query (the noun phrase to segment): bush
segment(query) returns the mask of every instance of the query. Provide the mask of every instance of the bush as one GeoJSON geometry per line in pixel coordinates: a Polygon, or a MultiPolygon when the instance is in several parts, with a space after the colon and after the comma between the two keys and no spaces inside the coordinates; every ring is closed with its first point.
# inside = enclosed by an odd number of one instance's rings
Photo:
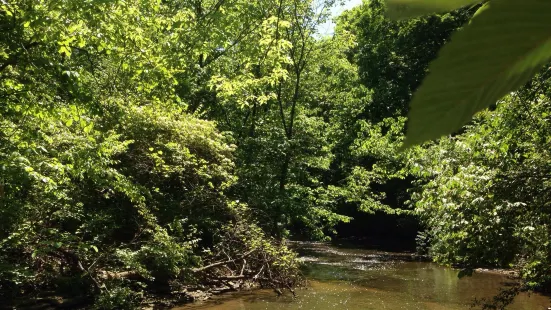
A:
{"type": "MultiPolygon", "coordinates": [[[[124,275],[159,284],[172,280],[193,281],[195,275],[188,271],[201,265],[203,249],[230,246],[230,240],[218,237],[235,234],[234,238],[240,238],[239,233],[230,231],[228,224],[246,227],[256,227],[242,214],[248,212],[225,196],[224,191],[234,183],[232,155],[233,149],[217,131],[213,124],[184,114],[178,115],[150,107],[130,108],[120,107],[125,116],[120,123],[106,130],[103,124],[112,122],[107,118],[89,118],[90,130],[83,130],[80,125],[67,126],[56,121],[55,114],[73,113],[71,109],[55,110],[52,116],[41,119],[38,135],[29,128],[20,128],[19,135],[3,136],[2,147],[3,192],[0,202],[2,264],[2,291],[20,291],[27,287],[54,287],[58,285],[55,279],[61,277],[83,277],[88,284],[89,293],[101,291],[101,282],[124,275]]],[[[241,246],[232,249],[240,252],[259,246],[259,252],[271,253],[270,262],[291,253],[282,253],[284,247],[272,248],[261,230],[256,229],[254,234],[241,240],[241,246]]],[[[128,299],[121,297],[129,291],[115,286],[110,294],[103,293],[97,303],[102,307],[128,299]]]]}
{"type": "Polygon", "coordinates": [[[548,135],[550,128],[546,119],[533,117],[533,115],[548,115],[551,111],[548,97],[541,94],[540,99],[523,109],[518,107],[525,104],[518,96],[510,96],[498,104],[497,109],[480,114],[474,125],[468,127],[461,135],[443,140],[429,149],[426,158],[417,162],[419,171],[431,176],[414,196],[417,211],[427,226],[430,239],[430,253],[437,261],[445,264],[461,266],[468,269],[483,266],[518,269],[525,289],[542,289],[549,284],[551,255],[548,205],[550,185],[548,181],[550,157],[548,135]]]}

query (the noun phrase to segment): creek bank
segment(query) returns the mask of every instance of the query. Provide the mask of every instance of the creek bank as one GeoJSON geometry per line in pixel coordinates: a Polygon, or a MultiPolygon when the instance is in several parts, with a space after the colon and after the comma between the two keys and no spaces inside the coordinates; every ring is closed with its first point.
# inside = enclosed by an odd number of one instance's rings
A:
{"type": "Polygon", "coordinates": [[[280,296],[288,294],[296,298],[295,288],[302,288],[306,287],[306,281],[301,282],[297,287],[280,288],[271,286],[269,287],[262,285],[262,282],[257,282],[249,280],[240,281],[232,281],[222,286],[208,286],[202,285],[185,287],[177,291],[174,291],[165,296],[153,295],[142,304],[142,309],[170,309],[194,303],[198,303],[208,301],[217,296],[233,293],[241,293],[271,289],[274,296],[280,296]]]}
{"type": "Polygon", "coordinates": [[[170,309],[176,306],[180,306],[192,303],[208,301],[214,296],[232,292],[248,291],[261,288],[259,284],[251,281],[244,281],[236,282],[229,281],[227,285],[211,286],[202,285],[182,287],[178,290],[173,291],[164,296],[156,295],[152,295],[142,303],[142,309],[170,309]]]}
{"type": "MultiPolygon", "coordinates": [[[[142,303],[140,308],[145,309],[166,309],[191,303],[207,301],[214,296],[220,295],[225,293],[256,290],[262,288],[261,284],[251,281],[230,281],[223,285],[196,285],[182,286],[175,290],[168,292],[163,288],[158,288],[160,292],[154,292],[147,295],[142,303]]],[[[53,292],[42,294],[33,298],[23,298],[11,302],[11,307],[4,303],[0,304],[0,310],[16,309],[31,310],[77,309],[88,309],[93,305],[94,301],[93,296],[86,296],[74,298],[65,298],[53,292]]]]}
{"type": "Polygon", "coordinates": [[[509,276],[513,277],[517,277],[519,276],[519,272],[517,270],[511,269],[490,268],[477,268],[473,270],[475,271],[473,272],[480,273],[493,274],[509,276]]]}

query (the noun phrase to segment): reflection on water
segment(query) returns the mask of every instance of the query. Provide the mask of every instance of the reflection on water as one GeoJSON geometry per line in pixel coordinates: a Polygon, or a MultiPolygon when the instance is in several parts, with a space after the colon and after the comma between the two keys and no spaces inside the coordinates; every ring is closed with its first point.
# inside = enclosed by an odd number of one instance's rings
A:
{"type": "MultiPolygon", "coordinates": [[[[295,309],[329,309],[333,310],[342,309],[412,309],[426,310],[449,309],[469,309],[473,298],[492,297],[507,280],[505,276],[494,274],[475,274],[471,277],[458,279],[456,270],[439,266],[432,263],[414,261],[413,257],[407,254],[377,252],[368,250],[339,248],[323,243],[299,243],[298,248],[307,267],[305,272],[309,280],[309,287],[297,291],[297,298],[293,298],[290,294],[278,298],[271,290],[264,290],[226,295],[205,303],[186,306],[176,309],[222,309],[226,310],[295,309]]],[[[548,297],[533,294],[529,295],[525,294],[518,297],[513,305],[507,308],[513,310],[532,310],[547,309],[551,304],[548,297]]]]}

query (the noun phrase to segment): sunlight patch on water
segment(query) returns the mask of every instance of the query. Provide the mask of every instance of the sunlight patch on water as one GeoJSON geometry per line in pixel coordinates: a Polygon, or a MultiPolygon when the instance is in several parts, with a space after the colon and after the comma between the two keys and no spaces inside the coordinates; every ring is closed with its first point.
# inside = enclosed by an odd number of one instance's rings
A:
{"type": "Polygon", "coordinates": [[[376,259],[369,259],[369,260],[362,258],[356,258],[352,260],[349,262],[355,263],[372,264],[377,264],[382,263],[382,262],[376,259]]]}
{"type": "Polygon", "coordinates": [[[305,256],[303,257],[299,257],[299,261],[304,262],[318,262],[320,259],[316,257],[305,256]]]}

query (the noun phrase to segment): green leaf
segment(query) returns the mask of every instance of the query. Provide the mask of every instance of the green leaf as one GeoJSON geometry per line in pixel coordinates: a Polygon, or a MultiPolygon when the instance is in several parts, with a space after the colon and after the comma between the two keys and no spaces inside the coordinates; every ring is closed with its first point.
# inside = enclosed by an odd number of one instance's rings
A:
{"type": "Polygon", "coordinates": [[[91,247],[96,253],[99,252],[98,248],[94,245],[90,245],[90,249],[91,247]]]}
{"type": "Polygon", "coordinates": [[[478,9],[473,16],[474,17],[478,16],[480,14],[486,10],[489,9],[490,5],[490,2],[487,2],[478,9]]]}
{"type": "Polygon", "coordinates": [[[429,74],[413,97],[409,114],[408,131],[404,147],[414,145],[452,133],[470,120],[475,113],[494,103],[505,95],[525,84],[551,57],[551,1],[531,0],[520,1],[512,0],[497,1],[473,19],[471,23],[453,35],[449,43],[442,48],[438,58],[429,65],[429,74]]]}
{"type": "Polygon", "coordinates": [[[481,2],[481,0],[388,0],[387,3],[389,16],[396,19],[407,18],[442,12],[448,12],[474,3],[481,2]]]}
{"type": "Polygon", "coordinates": [[[87,135],[88,134],[92,131],[93,127],[93,123],[91,123],[85,127],[84,126],[84,131],[87,135]]]}
{"type": "Polygon", "coordinates": [[[68,46],[64,45],[61,45],[59,48],[58,53],[64,55],[69,58],[70,58],[71,54],[71,50],[68,46]]]}

